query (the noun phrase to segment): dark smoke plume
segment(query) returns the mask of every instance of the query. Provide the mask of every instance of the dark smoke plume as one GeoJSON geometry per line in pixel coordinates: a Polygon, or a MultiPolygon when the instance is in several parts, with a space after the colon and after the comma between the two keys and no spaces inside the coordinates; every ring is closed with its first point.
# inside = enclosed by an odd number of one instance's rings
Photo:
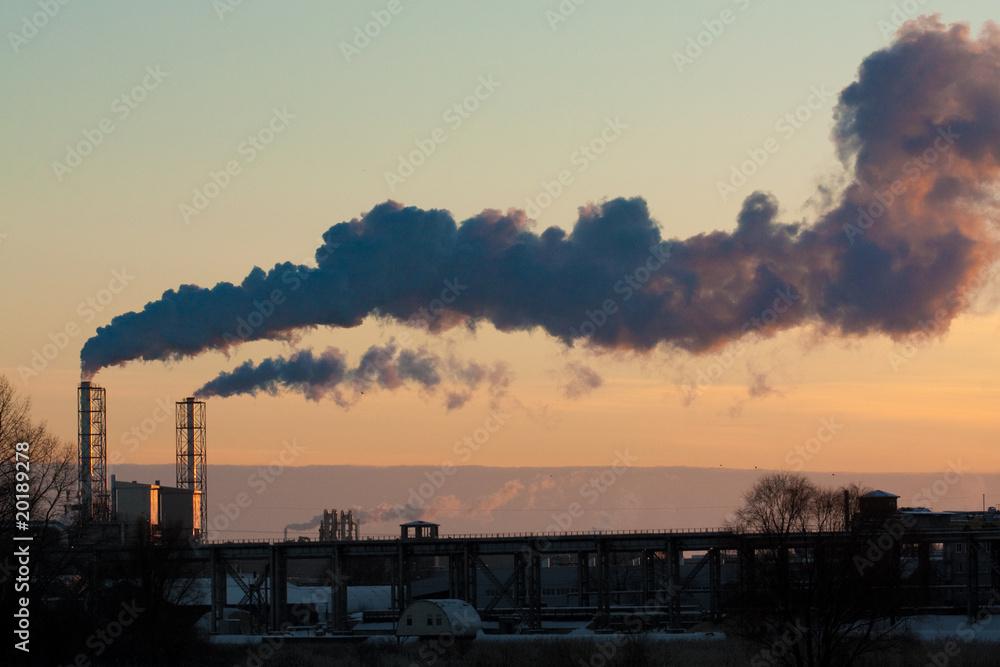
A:
{"type": "Polygon", "coordinates": [[[395,390],[409,382],[431,392],[446,381],[450,384],[445,403],[449,409],[460,407],[483,381],[489,381],[492,393],[505,388],[505,368],[500,364],[491,369],[474,362],[463,363],[452,357],[446,360],[424,350],[399,349],[393,340],[383,346],[372,346],[361,358],[356,368],[349,368],[344,354],[335,348],[330,348],[318,355],[307,349],[287,357],[269,358],[258,364],[248,360],[230,372],[224,372],[197,390],[194,395],[203,398],[215,396],[225,397],[241,394],[256,394],[261,391],[275,396],[283,390],[297,391],[312,400],[320,400],[330,395],[342,407],[353,405],[363,393],[377,389],[395,390]]]}
{"type": "MultiPolygon", "coordinates": [[[[885,334],[896,337],[920,330],[940,335],[967,305],[973,275],[997,258],[997,243],[988,219],[995,214],[1000,136],[1000,28],[989,23],[978,38],[970,37],[968,25],[945,26],[930,18],[906,24],[892,45],[869,56],[860,67],[858,80],[840,93],[833,137],[843,161],[853,170],[853,180],[812,225],[780,223],[776,201],[758,192],[745,199],[735,230],[705,233],[683,240],[665,241],[642,199],[617,199],[583,208],[571,232],[552,227],[534,234],[523,211],[487,211],[458,224],[448,212],[381,203],[361,218],[335,225],[324,234],[315,268],[285,263],[266,272],[256,267],[239,285],[220,283],[209,289],[186,284],[137,311],[117,316],[84,345],[81,354],[83,375],[133,360],[160,360],[189,356],[249,340],[286,338],[313,326],[354,327],[370,315],[404,321],[436,332],[464,323],[489,322],[502,331],[541,329],[570,345],[579,340],[603,348],[646,350],[662,344],[698,353],[753,332],[768,336],[779,330],[811,323],[829,334],[885,334]]],[[[324,372],[335,378],[340,366],[331,358],[324,372]]],[[[448,398],[460,404],[463,394],[448,398]]]]}

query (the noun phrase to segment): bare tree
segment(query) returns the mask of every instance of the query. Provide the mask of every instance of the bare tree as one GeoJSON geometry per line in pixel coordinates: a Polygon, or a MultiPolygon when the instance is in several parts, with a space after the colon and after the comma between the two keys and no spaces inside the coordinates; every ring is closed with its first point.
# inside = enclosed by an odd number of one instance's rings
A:
{"type": "Polygon", "coordinates": [[[636,560],[639,554],[632,552],[617,552],[613,551],[608,554],[609,567],[608,572],[608,586],[612,604],[625,604],[637,602],[643,602],[636,593],[642,586],[642,571],[636,560]]]}
{"type": "MultiPolygon", "coordinates": [[[[17,497],[28,491],[31,522],[30,594],[32,627],[32,657],[44,664],[82,664],[81,658],[138,660],[145,664],[187,664],[196,645],[194,623],[203,610],[194,603],[198,601],[200,569],[187,559],[188,534],[167,526],[154,536],[147,524],[134,532],[138,537],[128,545],[117,547],[117,540],[108,541],[108,526],[55,522],[65,518],[69,497],[75,498],[77,460],[74,446],[51,434],[45,423],[32,420],[30,399],[20,394],[6,377],[0,376],[0,542],[6,562],[0,562],[0,609],[9,614],[19,593],[13,587],[20,565],[11,561],[14,534],[20,533],[17,497]],[[27,465],[17,465],[18,442],[27,442],[27,465]],[[54,528],[39,531],[39,522],[47,522],[54,528]]],[[[0,652],[0,664],[14,661],[10,642],[0,652]]]]}
{"type": "MultiPolygon", "coordinates": [[[[73,528],[57,521],[65,516],[68,494],[75,489],[75,456],[73,447],[50,432],[44,422],[37,422],[32,419],[30,398],[19,393],[9,379],[0,374],[0,550],[0,608],[6,614],[10,613],[18,599],[27,595],[31,602],[32,634],[32,656],[39,656],[60,638],[58,632],[48,630],[64,626],[58,623],[46,623],[52,615],[42,602],[62,598],[67,590],[65,573],[72,554],[69,545],[73,528]],[[14,535],[27,533],[31,533],[29,565],[25,565],[19,556],[15,558],[15,544],[22,546],[27,542],[13,542],[14,535]],[[24,574],[24,567],[30,567],[30,576],[24,574]],[[29,526],[18,523],[29,519],[29,526]],[[19,448],[17,443],[28,443],[19,448]],[[38,529],[45,524],[49,529],[38,529]]],[[[0,662],[14,658],[8,643],[0,653],[0,662]]]]}
{"type": "Polygon", "coordinates": [[[73,447],[50,432],[44,421],[36,422],[32,419],[30,398],[21,395],[6,376],[0,375],[0,544],[4,545],[4,559],[0,581],[0,596],[7,598],[14,534],[20,531],[17,522],[27,516],[34,524],[32,550],[37,555],[45,554],[46,559],[35,559],[32,571],[33,587],[40,591],[47,590],[61,573],[60,559],[66,555],[65,548],[73,527],[57,521],[65,518],[69,495],[73,493],[76,483],[75,468],[76,460],[73,447]],[[26,451],[18,452],[17,443],[27,443],[26,451]],[[39,524],[49,525],[49,529],[37,530],[39,524]]]}
{"type": "Polygon", "coordinates": [[[830,667],[853,664],[863,655],[884,650],[897,640],[900,620],[894,591],[899,572],[887,567],[863,571],[855,566],[854,556],[863,551],[871,536],[871,525],[850,520],[863,489],[856,487],[835,490],[819,488],[797,473],[778,472],[763,476],[745,495],[731,528],[742,536],[746,562],[744,586],[736,620],[737,632],[762,646],[753,665],[777,664],[830,667]]]}
{"type": "Polygon", "coordinates": [[[8,378],[0,375],[0,541],[9,540],[15,527],[16,498],[26,487],[31,521],[50,521],[62,516],[66,508],[66,492],[75,489],[75,457],[72,445],[60,439],[49,431],[44,421],[35,423],[31,417],[31,398],[20,395],[8,378]],[[22,442],[28,443],[28,448],[17,462],[16,445],[22,442]],[[19,481],[17,472],[27,473],[19,481]]]}

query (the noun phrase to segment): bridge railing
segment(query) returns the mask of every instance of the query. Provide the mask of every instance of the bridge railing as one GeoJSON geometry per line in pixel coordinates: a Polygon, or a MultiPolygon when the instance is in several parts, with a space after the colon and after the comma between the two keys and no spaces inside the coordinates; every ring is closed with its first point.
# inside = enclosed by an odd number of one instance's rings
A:
{"type": "Polygon", "coordinates": [[[731,532],[724,528],[700,528],[696,529],[668,529],[646,530],[603,530],[581,531],[550,531],[528,532],[494,533],[450,534],[439,536],[439,539],[469,539],[512,538],[541,537],[570,537],[619,536],[661,534],[715,534],[731,532]]]}
{"type": "MultiPolygon", "coordinates": [[[[455,540],[482,539],[512,539],[564,537],[635,536],[670,534],[722,534],[731,533],[729,529],[717,527],[715,528],[684,528],[662,529],[628,530],[555,531],[485,533],[460,533],[440,535],[436,538],[408,538],[407,541],[421,539],[455,540]]],[[[287,544],[300,543],[296,539],[267,538],[265,539],[226,539],[206,540],[201,544],[234,544],[238,545],[265,544],[287,544]]],[[[401,540],[400,535],[365,535],[352,542],[401,540]]],[[[312,539],[305,543],[314,543],[319,540],[312,539]]]]}

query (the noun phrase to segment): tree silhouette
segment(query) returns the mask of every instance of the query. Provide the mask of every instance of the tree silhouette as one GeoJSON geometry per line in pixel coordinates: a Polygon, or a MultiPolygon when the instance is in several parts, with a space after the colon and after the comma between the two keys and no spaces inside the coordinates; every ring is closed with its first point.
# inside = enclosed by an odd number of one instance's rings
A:
{"type": "Polygon", "coordinates": [[[857,486],[835,490],[819,488],[800,474],[781,472],[764,475],[746,494],[730,528],[741,535],[745,557],[744,581],[734,622],[737,633],[762,646],[752,665],[776,664],[829,667],[852,665],[863,655],[881,652],[900,639],[898,629],[901,620],[896,595],[899,573],[890,557],[875,568],[857,568],[854,557],[865,549],[880,528],[869,523],[854,520],[858,497],[865,491],[857,486]]]}

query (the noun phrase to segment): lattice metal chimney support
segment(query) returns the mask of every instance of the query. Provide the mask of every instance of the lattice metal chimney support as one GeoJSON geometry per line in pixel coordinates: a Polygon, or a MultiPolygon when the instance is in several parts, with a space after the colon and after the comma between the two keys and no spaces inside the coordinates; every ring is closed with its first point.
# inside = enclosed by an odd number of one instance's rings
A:
{"type": "Polygon", "coordinates": [[[88,381],[81,381],[78,391],[79,458],[78,463],[79,502],[82,519],[106,520],[110,519],[110,510],[107,473],[106,428],[106,394],[105,389],[94,385],[88,381]]]}
{"type": "Polygon", "coordinates": [[[176,402],[175,409],[176,439],[176,467],[177,487],[190,489],[199,492],[200,497],[195,499],[198,509],[198,523],[196,529],[201,536],[207,532],[207,525],[206,426],[205,401],[197,401],[192,397],[188,397],[184,400],[176,402]]]}

